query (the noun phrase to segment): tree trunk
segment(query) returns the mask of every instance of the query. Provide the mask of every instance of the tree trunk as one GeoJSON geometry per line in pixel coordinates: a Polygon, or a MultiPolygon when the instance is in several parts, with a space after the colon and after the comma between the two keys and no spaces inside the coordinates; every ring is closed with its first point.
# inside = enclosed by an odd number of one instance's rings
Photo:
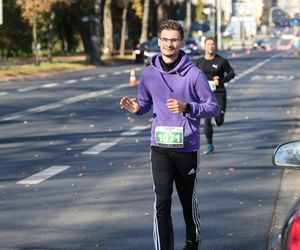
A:
{"type": "Polygon", "coordinates": [[[149,12],[150,0],[145,0],[144,3],[143,9],[143,13],[142,30],[140,39],[140,43],[144,42],[148,40],[148,28],[149,16],[149,12]]]}
{"type": "Polygon", "coordinates": [[[102,0],[96,0],[94,5],[95,13],[94,23],[95,25],[95,34],[92,34],[92,42],[95,49],[95,58],[97,58],[97,62],[100,62],[101,60],[101,52],[100,47],[101,25],[102,25],[101,18],[101,14],[102,0]]]}
{"type": "Polygon", "coordinates": [[[191,0],[187,0],[186,5],[186,18],[185,22],[186,28],[186,36],[189,37],[190,37],[191,33],[191,23],[192,19],[191,6],[191,0]]]}
{"type": "Polygon", "coordinates": [[[103,54],[110,57],[113,56],[113,29],[111,13],[111,4],[112,0],[106,0],[104,6],[104,15],[103,19],[104,33],[104,37],[103,54]]]}
{"type": "Polygon", "coordinates": [[[55,17],[55,13],[53,9],[51,12],[50,19],[50,21],[48,33],[47,52],[47,58],[48,62],[52,63],[52,58],[53,42],[53,34],[54,30],[52,29],[54,29],[53,24],[55,17]]]}
{"type": "Polygon", "coordinates": [[[123,0],[124,6],[122,16],[122,28],[121,33],[120,50],[120,56],[124,56],[125,54],[125,48],[126,36],[127,20],[127,13],[129,1],[127,0],[123,0]]]}
{"type": "MultiPolygon", "coordinates": [[[[34,11],[33,15],[34,15],[33,17],[32,32],[33,41],[32,48],[35,60],[35,64],[38,65],[39,63],[38,52],[37,35],[37,16],[36,12],[34,11]]],[[[33,9],[35,10],[35,0],[33,3],[33,9]]]]}
{"type": "Polygon", "coordinates": [[[77,25],[82,39],[85,52],[88,56],[89,57],[88,59],[90,63],[99,63],[100,59],[92,42],[90,29],[88,29],[86,24],[82,22],[82,18],[80,8],[80,4],[78,1],[74,1],[71,6],[72,16],[77,25]]]}

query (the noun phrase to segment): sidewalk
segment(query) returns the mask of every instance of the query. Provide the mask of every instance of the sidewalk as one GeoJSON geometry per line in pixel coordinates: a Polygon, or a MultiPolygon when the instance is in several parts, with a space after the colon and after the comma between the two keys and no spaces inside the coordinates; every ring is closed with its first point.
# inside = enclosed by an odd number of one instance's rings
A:
{"type": "MultiPolygon", "coordinates": [[[[18,61],[16,60],[11,60],[11,63],[15,64],[3,64],[0,67],[0,81],[19,80],[24,79],[28,79],[36,77],[45,77],[54,74],[64,73],[83,70],[89,69],[97,67],[98,65],[88,64],[86,55],[72,55],[68,56],[54,56],[51,63],[47,62],[45,57],[39,65],[34,65],[34,59],[30,58],[18,61]]],[[[115,65],[125,63],[134,62],[133,57],[128,56],[124,57],[116,56],[112,58],[106,58],[102,59],[103,66],[108,65],[115,65]]]]}

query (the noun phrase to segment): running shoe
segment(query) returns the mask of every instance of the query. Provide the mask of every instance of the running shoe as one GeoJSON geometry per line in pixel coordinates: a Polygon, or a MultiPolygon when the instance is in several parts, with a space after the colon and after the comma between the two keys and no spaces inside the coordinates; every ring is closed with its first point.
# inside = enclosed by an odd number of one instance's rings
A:
{"type": "Polygon", "coordinates": [[[182,249],[185,250],[200,250],[200,241],[186,241],[186,244],[184,248],[182,249]]]}
{"type": "Polygon", "coordinates": [[[210,154],[213,153],[214,149],[214,148],[213,144],[208,144],[206,150],[202,153],[206,154],[210,154]]]}

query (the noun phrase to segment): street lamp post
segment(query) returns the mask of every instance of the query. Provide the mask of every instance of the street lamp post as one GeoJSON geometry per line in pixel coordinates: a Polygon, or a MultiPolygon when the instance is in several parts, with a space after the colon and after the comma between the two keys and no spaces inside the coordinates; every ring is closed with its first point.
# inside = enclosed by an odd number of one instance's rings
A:
{"type": "Polygon", "coordinates": [[[0,25],[4,24],[3,23],[3,7],[2,0],[0,0],[0,25]]]}
{"type": "Polygon", "coordinates": [[[221,31],[222,21],[222,13],[221,4],[221,0],[215,0],[215,4],[216,10],[215,14],[216,18],[215,26],[216,28],[215,27],[216,36],[215,34],[217,44],[217,48],[220,49],[222,48],[222,35],[221,31]]]}

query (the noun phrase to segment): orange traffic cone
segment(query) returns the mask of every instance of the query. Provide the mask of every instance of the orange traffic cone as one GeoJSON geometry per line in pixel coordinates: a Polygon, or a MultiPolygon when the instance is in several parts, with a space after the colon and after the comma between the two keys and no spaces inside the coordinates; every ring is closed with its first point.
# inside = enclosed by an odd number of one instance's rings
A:
{"type": "Polygon", "coordinates": [[[266,50],[269,52],[272,51],[272,47],[271,46],[267,46],[266,50]]]}
{"type": "Polygon", "coordinates": [[[137,86],[138,85],[138,81],[136,80],[135,71],[133,68],[130,72],[130,76],[129,83],[130,86],[137,86]]]}

